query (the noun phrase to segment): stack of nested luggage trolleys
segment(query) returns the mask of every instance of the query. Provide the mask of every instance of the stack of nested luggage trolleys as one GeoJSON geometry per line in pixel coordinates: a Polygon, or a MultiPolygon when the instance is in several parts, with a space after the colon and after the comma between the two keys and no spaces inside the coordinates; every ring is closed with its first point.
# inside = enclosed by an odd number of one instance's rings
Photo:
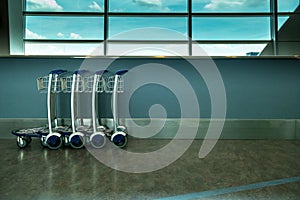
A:
{"type": "Polygon", "coordinates": [[[118,110],[118,93],[123,92],[124,90],[124,80],[123,75],[129,70],[120,70],[112,74],[112,73],[106,70],[102,70],[94,72],[93,73],[86,70],[78,70],[72,73],[68,72],[65,70],[53,70],[47,75],[37,79],[38,91],[47,93],[47,126],[36,128],[12,130],[12,134],[17,136],[17,146],[20,148],[24,148],[29,145],[33,138],[39,138],[42,146],[51,149],[59,149],[62,145],[71,147],[77,149],[83,148],[85,145],[89,145],[95,148],[102,148],[108,140],[117,146],[121,148],[125,147],[128,141],[126,127],[119,125],[118,110]],[[110,129],[105,125],[101,124],[98,115],[98,95],[101,93],[112,93],[112,103],[113,125],[110,129]],[[55,99],[55,95],[62,92],[70,93],[71,97],[70,100],[71,126],[60,125],[57,116],[57,107],[55,99]],[[81,125],[78,123],[76,101],[76,96],[80,93],[91,93],[91,99],[90,103],[92,116],[91,117],[91,123],[88,125],[81,125]]]}

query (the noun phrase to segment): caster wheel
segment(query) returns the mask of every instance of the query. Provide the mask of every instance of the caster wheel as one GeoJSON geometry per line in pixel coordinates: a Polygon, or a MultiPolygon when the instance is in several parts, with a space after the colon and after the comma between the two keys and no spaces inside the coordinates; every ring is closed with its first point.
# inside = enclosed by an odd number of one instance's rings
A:
{"type": "Polygon", "coordinates": [[[71,134],[69,138],[69,143],[71,147],[75,149],[79,149],[83,148],[85,143],[84,134],[80,132],[76,132],[72,134],[71,134]]]}
{"type": "Polygon", "coordinates": [[[45,141],[45,137],[41,137],[41,146],[45,148],[46,146],[47,148],[47,143],[45,141]]]}
{"type": "Polygon", "coordinates": [[[63,136],[63,144],[65,147],[69,147],[70,145],[69,140],[69,136],[65,136],[64,138],[63,136]]]}
{"type": "Polygon", "coordinates": [[[92,147],[97,148],[101,148],[105,145],[106,141],[106,137],[104,133],[102,132],[97,132],[93,133],[90,137],[90,142],[92,147]]]}
{"type": "Polygon", "coordinates": [[[60,148],[62,145],[62,137],[61,139],[60,134],[50,134],[46,137],[45,142],[46,143],[48,148],[51,149],[55,150],[60,148]]]}
{"type": "Polygon", "coordinates": [[[111,136],[111,141],[117,146],[121,148],[125,147],[127,144],[128,139],[126,133],[120,131],[115,133],[111,136]]]}
{"type": "Polygon", "coordinates": [[[32,139],[31,137],[27,136],[25,136],[25,140],[26,140],[28,145],[31,143],[32,139]]]}
{"type": "Polygon", "coordinates": [[[27,140],[25,138],[21,137],[18,136],[17,139],[17,146],[21,149],[25,148],[28,144],[27,140]]]}

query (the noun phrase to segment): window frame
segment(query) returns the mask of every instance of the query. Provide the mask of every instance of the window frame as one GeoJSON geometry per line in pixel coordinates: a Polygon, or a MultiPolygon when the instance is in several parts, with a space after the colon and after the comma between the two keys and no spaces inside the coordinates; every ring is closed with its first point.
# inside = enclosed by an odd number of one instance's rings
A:
{"type": "MultiPolygon", "coordinates": [[[[272,43],[273,47],[273,54],[274,56],[278,55],[278,51],[277,47],[278,43],[278,18],[284,16],[291,16],[293,12],[278,12],[278,0],[270,0],[270,12],[224,12],[220,13],[212,12],[193,12],[192,9],[193,0],[187,0],[187,12],[143,12],[109,12],[109,0],[103,0],[103,12],[49,12],[27,11],[25,8],[26,0],[17,0],[17,3],[9,3],[9,9],[22,9],[21,15],[8,16],[14,19],[10,24],[16,22],[16,20],[22,18],[22,38],[20,38],[20,27],[10,32],[10,34],[16,30],[19,36],[10,36],[10,42],[13,46],[11,50],[12,55],[24,55],[26,42],[35,43],[103,43],[103,56],[107,56],[108,43],[141,43],[139,44],[148,43],[158,43],[175,44],[188,43],[188,56],[193,56],[193,43],[206,44],[255,44],[272,43]],[[108,37],[109,25],[108,21],[110,17],[187,17],[187,33],[188,37],[186,41],[182,39],[178,41],[174,40],[110,40],[108,37]],[[65,39],[56,40],[52,39],[25,39],[26,20],[26,16],[55,16],[59,17],[61,16],[86,17],[91,16],[104,18],[103,29],[103,40],[75,39],[77,40],[65,39]],[[270,17],[270,30],[271,36],[270,40],[226,40],[193,40],[193,24],[192,22],[193,18],[200,18],[203,17],[270,17]],[[14,46],[21,41],[23,42],[14,52],[14,46]]],[[[63,55],[66,56],[73,56],[71,55],[63,55]]],[[[15,10],[13,13],[17,13],[15,10]]],[[[87,56],[86,54],[81,56],[87,56]]]]}

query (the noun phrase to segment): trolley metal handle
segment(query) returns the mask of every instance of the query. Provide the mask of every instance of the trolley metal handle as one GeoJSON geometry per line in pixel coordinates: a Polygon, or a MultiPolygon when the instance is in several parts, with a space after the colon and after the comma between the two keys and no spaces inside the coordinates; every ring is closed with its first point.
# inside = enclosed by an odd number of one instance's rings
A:
{"type": "Polygon", "coordinates": [[[68,71],[60,69],[59,69],[57,70],[53,70],[49,73],[51,74],[55,74],[59,75],[68,71]]]}
{"type": "Polygon", "coordinates": [[[119,126],[118,109],[117,95],[118,89],[118,85],[119,77],[123,75],[129,71],[127,70],[120,70],[116,72],[115,71],[114,87],[113,86],[112,103],[113,103],[112,108],[113,116],[114,126],[114,130],[117,131],[117,127],[119,126]]]}
{"type": "Polygon", "coordinates": [[[120,76],[123,75],[129,71],[127,70],[120,70],[115,73],[115,74],[120,76]]]}
{"type": "Polygon", "coordinates": [[[78,75],[76,74],[80,75],[88,72],[88,70],[82,69],[83,70],[78,70],[74,71],[74,75],[75,74],[78,75]]]}

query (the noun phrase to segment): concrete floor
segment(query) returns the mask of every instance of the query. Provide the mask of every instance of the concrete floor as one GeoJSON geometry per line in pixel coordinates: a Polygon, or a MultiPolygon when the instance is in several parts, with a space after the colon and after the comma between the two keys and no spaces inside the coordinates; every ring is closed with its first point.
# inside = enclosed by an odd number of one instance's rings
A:
{"type": "MultiPolygon", "coordinates": [[[[163,169],[154,172],[142,174],[133,174],[117,171],[107,167],[94,158],[86,149],[78,150],[67,148],[56,150],[48,150],[41,147],[39,141],[35,139],[25,150],[18,150],[14,139],[1,139],[0,144],[0,153],[1,157],[0,168],[0,199],[53,199],[57,200],[64,199],[157,199],[166,197],[224,188],[280,179],[300,176],[300,141],[290,141],[220,140],[210,154],[204,159],[199,159],[198,154],[202,141],[200,140],[195,141],[180,159],[163,169]]],[[[203,198],[205,199],[300,199],[300,182],[275,186],[203,198]]],[[[130,140],[127,148],[136,151],[150,151],[159,146],[163,146],[168,141],[162,140],[130,140]]]]}

